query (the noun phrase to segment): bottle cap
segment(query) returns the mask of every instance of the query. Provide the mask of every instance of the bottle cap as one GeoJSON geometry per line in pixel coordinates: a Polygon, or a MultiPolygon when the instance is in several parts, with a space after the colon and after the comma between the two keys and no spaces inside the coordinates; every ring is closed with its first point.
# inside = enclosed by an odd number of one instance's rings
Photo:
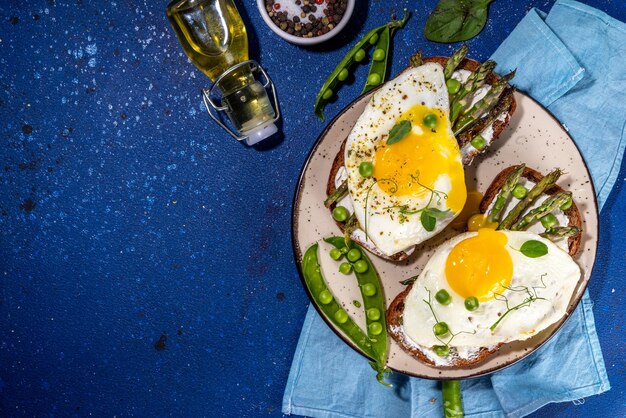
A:
{"type": "Polygon", "coordinates": [[[278,128],[276,126],[272,121],[267,123],[256,127],[249,131],[245,133],[247,136],[245,140],[246,144],[250,146],[256,144],[265,139],[273,135],[278,132],[278,128]]]}

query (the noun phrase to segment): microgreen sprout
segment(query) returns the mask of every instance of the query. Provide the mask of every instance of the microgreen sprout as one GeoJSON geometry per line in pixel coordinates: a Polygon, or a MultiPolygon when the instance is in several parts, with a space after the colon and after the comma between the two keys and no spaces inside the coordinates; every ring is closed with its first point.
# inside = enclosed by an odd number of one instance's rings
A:
{"type": "Polygon", "coordinates": [[[538,300],[548,300],[545,298],[539,297],[538,294],[537,289],[545,289],[546,287],[544,281],[544,277],[548,274],[541,274],[540,279],[543,286],[531,286],[530,288],[526,286],[518,286],[514,287],[508,286],[503,286],[504,289],[514,292],[526,292],[528,296],[520,303],[512,307],[509,306],[508,298],[501,293],[496,294],[494,299],[505,302],[507,310],[495,323],[490,326],[492,333],[502,320],[511,312],[530,305],[532,303],[538,300]]]}
{"type": "Polygon", "coordinates": [[[432,313],[437,325],[441,324],[445,324],[448,332],[437,336],[435,329],[437,327],[433,327],[433,333],[435,337],[442,345],[443,349],[436,351],[439,353],[446,353],[442,356],[446,356],[449,352],[449,346],[452,341],[457,335],[465,333],[468,334],[476,334],[476,329],[472,332],[466,331],[461,331],[454,334],[449,328],[445,322],[441,322],[438,318],[436,314],[432,305],[432,301],[431,292],[429,289],[425,288],[428,294],[428,300],[423,299],[423,302],[426,303],[432,313]],[[448,334],[449,332],[450,338],[446,341],[445,341],[439,337],[448,334]]]}

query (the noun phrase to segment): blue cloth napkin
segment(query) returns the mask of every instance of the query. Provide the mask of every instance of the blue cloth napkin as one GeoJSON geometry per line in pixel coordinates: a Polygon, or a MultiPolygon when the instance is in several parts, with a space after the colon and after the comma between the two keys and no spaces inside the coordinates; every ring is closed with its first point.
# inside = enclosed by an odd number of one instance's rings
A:
{"type": "MultiPolygon", "coordinates": [[[[515,84],[546,106],[568,129],[583,154],[591,173],[601,208],[616,180],[626,144],[626,89],[626,25],[593,8],[574,1],[562,0],[556,2],[548,15],[536,9],[531,10],[493,55],[501,73],[518,67],[515,84]]],[[[441,417],[441,396],[438,382],[407,377],[398,373],[391,374],[392,390],[378,384],[366,360],[338,338],[318,315],[313,307],[309,307],[296,351],[283,399],[283,413],[316,417],[441,417]]],[[[608,391],[610,387],[595,328],[591,301],[586,291],[581,303],[567,323],[553,339],[523,361],[492,375],[462,382],[464,408],[467,417],[522,417],[551,402],[571,401],[608,391]]]]}

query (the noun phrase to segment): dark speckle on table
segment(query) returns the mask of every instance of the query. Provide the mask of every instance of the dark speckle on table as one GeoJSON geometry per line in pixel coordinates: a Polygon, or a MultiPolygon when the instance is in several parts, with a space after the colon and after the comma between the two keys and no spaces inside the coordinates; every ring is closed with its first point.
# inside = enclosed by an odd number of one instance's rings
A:
{"type": "Polygon", "coordinates": [[[162,351],[166,349],[167,335],[163,334],[162,334],[154,344],[154,348],[158,351],[162,351]]]}

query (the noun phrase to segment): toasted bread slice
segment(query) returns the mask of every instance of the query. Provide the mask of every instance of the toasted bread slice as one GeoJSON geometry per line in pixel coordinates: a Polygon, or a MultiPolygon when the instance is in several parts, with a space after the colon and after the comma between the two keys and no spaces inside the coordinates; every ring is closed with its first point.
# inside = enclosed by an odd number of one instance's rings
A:
{"type": "MultiPolygon", "coordinates": [[[[405,351],[426,364],[436,365],[426,353],[427,348],[417,345],[403,332],[403,317],[405,300],[413,285],[409,285],[395,298],[387,309],[386,316],[389,334],[405,351]]],[[[452,349],[447,364],[437,367],[465,367],[477,364],[485,360],[499,349],[503,344],[491,347],[480,347],[471,358],[460,358],[452,349]]],[[[498,174],[487,189],[479,206],[479,211],[484,214],[489,210],[492,201],[496,198],[509,175],[517,166],[512,166],[505,169],[498,174]]],[[[582,220],[579,210],[574,202],[572,206],[563,212],[569,222],[568,226],[575,226],[582,230],[582,220]]],[[[545,176],[538,171],[526,166],[521,176],[533,183],[537,183],[545,176]]],[[[568,238],[569,255],[574,256],[581,247],[582,233],[568,238]]],[[[560,186],[555,185],[545,191],[546,196],[564,191],[560,186]]]]}
{"type": "MultiPolygon", "coordinates": [[[[326,190],[328,196],[336,190],[335,183],[335,179],[340,168],[344,166],[344,155],[347,138],[343,142],[339,151],[335,157],[330,171],[326,190]]],[[[385,255],[370,242],[366,242],[353,234],[352,239],[365,249],[382,258],[393,261],[401,261],[407,259],[413,250],[402,251],[389,256],[385,255]]],[[[496,120],[492,125],[493,129],[493,138],[489,144],[490,145],[497,139],[509,122],[512,115],[516,108],[516,103],[513,97],[504,118],[496,120]]],[[[457,140],[462,151],[464,165],[469,165],[475,156],[484,152],[488,147],[480,151],[474,148],[469,145],[469,139],[460,136],[457,140]],[[464,148],[467,152],[463,154],[464,148]]],[[[481,64],[477,61],[467,58],[462,61],[457,69],[462,69],[471,71],[475,71],[481,64]]],[[[430,57],[423,60],[425,62],[432,62],[437,63],[445,67],[448,57],[430,57]]],[[[486,79],[487,84],[492,84],[498,80],[499,76],[491,72],[486,79]]],[[[338,226],[343,233],[344,230],[344,224],[337,222],[338,226]]],[[[334,202],[329,208],[331,212],[337,206],[334,202]]]]}
{"type": "MultiPolygon", "coordinates": [[[[492,202],[497,196],[509,175],[517,166],[512,166],[505,169],[498,174],[487,189],[479,206],[479,211],[484,214],[489,208],[492,202]]],[[[582,230],[582,218],[579,210],[574,201],[572,206],[563,212],[569,221],[568,226],[575,226],[582,230]]],[[[568,238],[568,245],[569,255],[574,256],[579,250],[581,245],[582,233],[568,238]]],[[[522,176],[524,178],[536,184],[545,176],[538,171],[529,167],[525,167],[522,176]]],[[[543,193],[550,195],[564,191],[561,187],[556,184],[543,193]]]]}
{"type": "MultiPolygon", "coordinates": [[[[387,309],[386,316],[388,331],[391,336],[401,347],[405,351],[422,362],[434,366],[437,364],[430,358],[434,356],[426,354],[430,349],[419,345],[414,342],[404,333],[403,326],[403,317],[405,300],[413,285],[410,285],[395,298],[387,309]]],[[[480,363],[485,360],[499,349],[502,344],[491,347],[482,347],[477,349],[470,357],[466,358],[460,357],[454,348],[450,348],[450,353],[445,359],[445,364],[438,364],[438,367],[465,367],[480,363]]]]}

